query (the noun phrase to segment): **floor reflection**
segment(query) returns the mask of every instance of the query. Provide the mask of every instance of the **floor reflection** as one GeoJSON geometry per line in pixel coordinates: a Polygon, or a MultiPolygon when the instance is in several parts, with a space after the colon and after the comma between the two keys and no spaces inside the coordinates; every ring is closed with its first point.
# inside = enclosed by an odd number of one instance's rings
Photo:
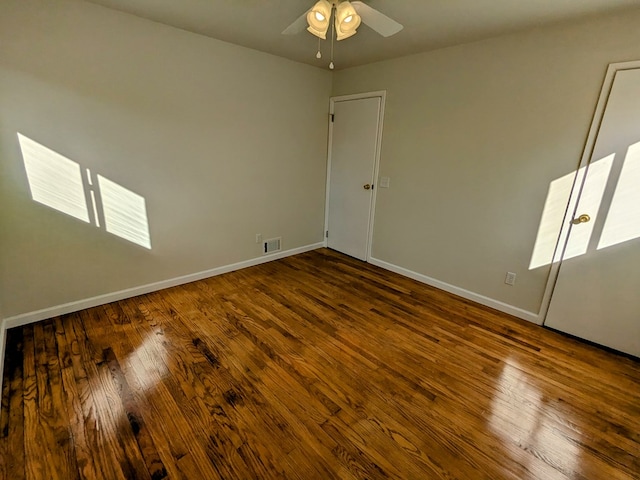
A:
{"type": "Polygon", "coordinates": [[[518,459],[532,474],[532,478],[540,478],[533,474],[535,468],[531,463],[540,458],[555,469],[570,478],[574,478],[579,470],[579,458],[581,454],[576,437],[581,435],[575,429],[569,437],[565,431],[567,425],[571,425],[570,419],[566,418],[566,413],[556,410],[553,405],[554,400],[548,397],[537,388],[533,379],[525,373],[516,360],[510,358],[504,363],[495,388],[497,392],[492,400],[488,425],[492,432],[506,444],[515,445],[528,454],[518,459]]]}

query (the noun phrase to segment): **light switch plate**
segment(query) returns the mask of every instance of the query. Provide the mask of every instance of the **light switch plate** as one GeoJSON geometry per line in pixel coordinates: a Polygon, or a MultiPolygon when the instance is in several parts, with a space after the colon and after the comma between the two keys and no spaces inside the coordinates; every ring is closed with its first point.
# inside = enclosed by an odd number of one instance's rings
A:
{"type": "Polygon", "coordinates": [[[389,188],[390,184],[390,177],[381,177],[380,180],[380,187],[383,188],[389,188]]]}

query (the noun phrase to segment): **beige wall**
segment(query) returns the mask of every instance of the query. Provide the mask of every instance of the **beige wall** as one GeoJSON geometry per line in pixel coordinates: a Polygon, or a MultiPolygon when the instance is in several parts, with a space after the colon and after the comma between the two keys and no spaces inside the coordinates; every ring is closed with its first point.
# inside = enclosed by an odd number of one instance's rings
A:
{"type": "Polygon", "coordinates": [[[341,71],[334,74],[333,95],[339,95],[386,89],[388,94],[379,174],[391,177],[391,188],[378,190],[372,257],[536,314],[539,310],[550,267],[527,270],[550,181],[571,172],[578,164],[608,63],[640,59],[640,12],[577,24],[545,28],[341,71]],[[514,288],[504,284],[506,271],[518,273],[514,288]]]}
{"type": "MultiPolygon", "coordinates": [[[[322,241],[326,144],[326,114],[332,73],[143,20],[84,2],[5,0],[0,5],[0,300],[5,318],[246,260],[261,255],[254,235],[282,236],[284,250],[322,241]],[[17,138],[17,131],[145,197],[153,249],[145,249],[32,201],[17,138]]],[[[578,162],[607,63],[640,58],[640,12],[572,25],[545,28],[333,73],[333,95],[379,90],[388,90],[380,173],[391,178],[391,189],[379,189],[372,256],[440,281],[534,313],[538,312],[549,268],[527,270],[549,182],[570,172],[578,162]],[[503,284],[506,270],[519,274],[515,288],[503,284]]]]}
{"type": "Polygon", "coordinates": [[[0,303],[7,317],[198,272],[261,256],[254,236],[260,232],[265,238],[282,236],[284,250],[322,242],[326,161],[327,113],[331,84],[330,72],[178,30],[83,2],[4,0],[0,5],[0,172],[2,176],[0,206],[0,303]],[[152,247],[151,251],[32,201],[16,133],[22,134],[146,198],[152,247]]]}

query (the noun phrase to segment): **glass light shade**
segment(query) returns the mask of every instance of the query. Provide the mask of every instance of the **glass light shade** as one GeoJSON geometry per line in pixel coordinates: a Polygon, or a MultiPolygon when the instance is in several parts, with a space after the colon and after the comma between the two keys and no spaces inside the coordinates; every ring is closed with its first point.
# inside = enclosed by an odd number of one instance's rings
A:
{"type": "Polygon", "coordinates": [[[336,33],[338,41],[348,38],[354,35],[362,20],[353,7],[347,0],[337,5],[336,10],[335,21],[336,33]]]}
{"type": "Polygon", "coordinates": [[[314,35],[322,39],[326,39],[326,33],[328,29],[332,10],[332,4],[326,0],[319,0],[307,14],[308,31],[314,35]]]}

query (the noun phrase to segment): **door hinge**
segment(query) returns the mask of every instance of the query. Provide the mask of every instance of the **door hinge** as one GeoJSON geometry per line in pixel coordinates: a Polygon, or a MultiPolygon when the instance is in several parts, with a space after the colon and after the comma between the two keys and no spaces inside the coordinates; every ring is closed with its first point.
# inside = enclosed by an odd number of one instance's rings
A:
{"type": "Polygon", "coordinates": [[[329,234],[328,229],[325,233],[325,238],[328,238],[329,234]]]}
{"type": "Polygon", "coordinates": [[[335,114],[330,114],[331,122],[333,123],[335,118],[335,114]]]}

